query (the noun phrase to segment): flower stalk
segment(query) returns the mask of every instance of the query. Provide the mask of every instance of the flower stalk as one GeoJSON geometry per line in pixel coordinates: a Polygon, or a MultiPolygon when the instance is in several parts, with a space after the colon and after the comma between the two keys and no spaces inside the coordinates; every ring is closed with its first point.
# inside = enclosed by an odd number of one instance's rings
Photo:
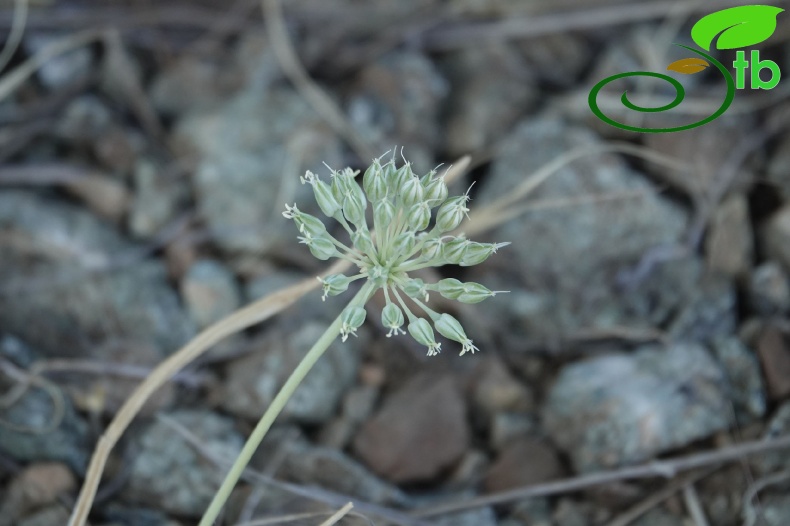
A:
{"type": "Polygon", "coordinates": [[[298,365],[262,416],[214,497],[198,526],[212,526],[251,458],[276,418],[315,363],[338,336],[344,342],[364,324],[366,316],[365,304],[379,288],[384,292],[385,303],[380,320],[389,331],[387,337],[408,333],[418,343],[426,347],[428,356],[436,356],[441,350],[441,342],[437,341],[434,330],[444,337],[461,344],[460,355],[479,350],[467,336],[458,320],[448,314],[437,312],[429,307],[429,291],[435,291],[444,297],[466,303],[476,303],[497,294],[482,285],[451,279],[426,284],[422,279],[410,277],[408,273],[419,269],[450,264],[469,267],[480,263],[509,243],[477,243],[460,236],[442,235],[457,228],[468,214],[469,190],[463,195],[448,198],[448,190],[443,178],[433,171],[421,177],[415,175],[409,162],[396,168],[394,158],[383,164],[377,159],[364,171],[361,186],[355,178],[358,173],[349,168],[331,173],[331,183],[325,182],[308,170],[301,183],[312,185],[317,204],[325,215],[336,220],[348,235],[349,241],[344,243],[334,237],[320,219],[298,209],[296,205],[286,205],[283,216],[294,221],[300,233],[299,240],[320,260],[338,258],[357,266],[358,272],[352,276],[334,274],[321,278],[323,299],[344,293],[354,281],[365,279],[365,283],[298,365]],[[415,315],[400,292],[428,317],[415,315]],[[367,215],[373,216],[372,229],[367,224],[367,215]]]}

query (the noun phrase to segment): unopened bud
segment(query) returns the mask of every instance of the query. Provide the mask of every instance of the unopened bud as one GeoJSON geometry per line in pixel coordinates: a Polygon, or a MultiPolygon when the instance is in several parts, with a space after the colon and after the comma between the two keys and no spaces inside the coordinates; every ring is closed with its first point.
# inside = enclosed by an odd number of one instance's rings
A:
{"type": "Polygon", "coordinates": [[[458,203],[458,198],[451,198],[444,202],[438,209],[436,219],[436,227],[439,232],[447,232],[453,230],[459,226],[468,211],[466,207],[458,203]]]}
{"type": "Polygon", "coordinates": [[[364,322],[366,317],[366,311],[363,307],[355,306],[353,307],[346,307],[341,314],[341,327],[340,331],[343,343],[347,340],[348,336],[351,335],[357,336],[356,331],[364,322]]]}
{"type": "Polygon", "coordinates": [[[354,247],[364,254],[374,254],[376,251],[370,235],[369,231],[360,229],[354,232],[354,233],[351,237],[354,247]]]}
{"type": "Polygon", "coordinates": [[[457,279],[453,278],[445,278],[436,283],[432,289],[437,291],[445,298],[455,300],[464,292],[464,283],[457,279]]]}
{"type": "Polygon", "coordinates": [[[373,206],[373,210],[374,228],[378,231],[380,236],[387,229],[394,219],[395,214],[395,210],[393,205],[389,199],[383,199],[376,202],[373,206]]]}
{"type": "Polygon", "coordinates": [[[361,226],[365,224],[365,214],[366,202],[359,199],[359,196],[353,192],[349,192],[346,196],[343,202],[343,214],[347,220],[357,226],[361,226]]]}
{"type": "Polygon", "coordinates": [[[387,185],[386,180],[384,177],[382,168],[378,159],[375,159],[365,172],[362,180],[364,191],[366,192],[369,199],[376,201],[385,197],[387,193],[387,185]]]}
{"type": "Polygon", "coordinates": [[[326,297],[338,295],[346,291],[352,280],[347,276],[340,274],[328,275],[326,278],[318,278],[320,282],[321,280],[323,293],[322,300],[325,301],[326,297]]]}
{"type": "Polygon", "coordinates": [[[405,179],[399,187],[398,191],[401,201],[405,207],[410,207],[423,200],[424,189],[419,181],[416,177],[412,176],[405,179]]]}
{"type": "Polygon", "coordinates": [[[404,323],[404,319],[403,312],[392,302],[386,304],[382,311],[382,323],[389,331],[386,337],[390,337],[394,334],[397,335],[400,331],[401,335],[406,333],[401,328],[404,323]]]}
{"type": "Polygon", "coordinates": [[[478,303],[488,298],[496,295],[496,292],[490,290],[480,284],[472,282],[463,283],[463,291],[456,299],[463,303],[473,304],[478,303]]]}
{"type": "Polygon", "coordinates": [[[410,207],[407,216],[407,225],[413,230],[418,232],[426,229],[430,222],[431,215],[429,206],[424,202],[419,202],[410,207]]]}
{"type": "Polygon", "coordinates": [[[326,260],[332,257],[339,255],[335,246],[327,234],[325,235],[313,237],[307,233],[304,237],[300,237],[299,239],[301,243],[307,244],[313,256],[320,260],[326,260]]]}
{"type": "Polygon", "coordinates": [[[311,184],[317,204],[323,213],[328,217],[333,217],[340,208],[340,204],[335,198],[329,185],[319,179],[316,175],[308,170],[302,180],[303,184],[307,183],[311,184]]]}
{"type": "Polygon", "coordinates": [[[432,356],[438,354],[442,345],[436,342],[433,330],[428,322],[423,318],[417,318],[408,325],[408,332],[417,342],[428,347],[428,356],[432,356]]]}
{"type": "Polygon", "coordinates": [[[416,241],[414,233],[410,231],[406,231],[396,236],[392,242],[392,253],[394,257],[406,257],[413,251],[416,241]]]}
{"type": "Polygon", "coordinates": [[[441,253],[441,257],[449,263],[458,264],[461,262],[468,245],[470,241],[461,237],[456,237],[442,245],[441,253]]]}
{"type": "Polygon", "coordinates": [[[430,181],[425,187],[424,197],[432,207],[438,206],[446,200],[448,195],[448,189],[442,178],[438,178],[430,181]]]}
{"type": "Polygon", "coordinates": [[[427,301],[428,299],[428,294],[426,285],[422,279],[418,278],[410,278],[400,287],[409,297],[416,298],[421,298],[427,301]]]}

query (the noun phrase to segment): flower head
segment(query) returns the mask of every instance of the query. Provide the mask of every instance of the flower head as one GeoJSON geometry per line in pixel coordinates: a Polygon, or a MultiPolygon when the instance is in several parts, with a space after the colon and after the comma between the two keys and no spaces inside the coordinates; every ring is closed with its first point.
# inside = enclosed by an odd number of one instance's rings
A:
{"type": "MultiPolygon", "coordinates": [[[[383,163],[376,158],[361,176],[361,186],[355,178],[357,173],[350,169],[332,170],[330,184],[308,170],[301,183],[312,185],[318,206],[325,215],[338,221],[348,235],[350,243],[345,244],[330,234],[321,220],[287,204],[283,216],[294,221],[301,234],[299,238],[317,258],[324,260],[335,257],[350,261],[360,272],[350,277],[340,274],[319,278],[323,286],[323,296],[342,294],[355,280],[366,279],[370,287],[384,290],[385,304],[381,318],[389,336],[407,333],[401,328],[407,320],[407,332],[419,343],[427,347],[429,356],[439,354],[441,346],[434,337],[434,329],[444,337],[462,344],[461,354],[478,350],[466,335],[459,321],[450,315],[436,312],[428,306],[430,292],[437,292],[445,298],[467,303],[476,303],[497,294],[482,285],[450,278],[431,283],[409,276],[412,271],[449,264],[469,266],[481,263],[508,243],[480,243],[448,234],[459,226],[468,213],[469,191],[460,196],[450,197],[443,177],[432,171],[421,177],[415,174],[407,161],[398,168],[393,160],[383,163]],[[428,318],[414,314],[405,297],[428,318]],[[368,214],[373,218],[372,229],[367,224],[368,214]]],[[[341,335],[344,342],[365,321],[363,305],[348,305],[341,315],[341,335]]]]}

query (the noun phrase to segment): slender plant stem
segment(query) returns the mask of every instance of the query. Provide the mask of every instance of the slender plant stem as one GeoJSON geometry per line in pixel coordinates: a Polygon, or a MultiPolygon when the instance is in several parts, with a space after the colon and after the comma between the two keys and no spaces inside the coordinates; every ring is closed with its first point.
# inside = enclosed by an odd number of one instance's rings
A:
{"type": "MultiPolygon", "coordinates": [[[[297,366],[275,397],[260,419],[226,476],[201,520],[198,526],[213,526],[220,512],[265,435],[279,414],[313,366],[339,334],[342,325],[341,316],[338,316],[316,342],[297,366]]],[[[369,281],[360,290],[348,306],[360,306],[367,302],[375,288],[369,281]]]]}

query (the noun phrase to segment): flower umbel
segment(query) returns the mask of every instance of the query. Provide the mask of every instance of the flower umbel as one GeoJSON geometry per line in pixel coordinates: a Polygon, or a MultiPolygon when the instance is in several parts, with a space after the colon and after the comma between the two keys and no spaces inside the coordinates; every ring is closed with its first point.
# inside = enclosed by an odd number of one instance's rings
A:
{"type": "MultiPolygon", "coordinates": [[[[413,173],[410,162],[397,167],[393,159],[383,164],[378,158],[364,171],[360,185],[355,178],[358,172],[347,169],[332,172],[330,184],[308,171],[301,181],[313,187],[316,200],[323,213],[339,222],[350,238],[348,246],[332,236],[320,219],[287,205],[283,216],[294,220],[301,234],[299,240],[308,246],[313,255],[322,260],[336,257],[349,261],[360,270],[350,277],[340,274],[319,278],[323,285],[323,296],[342,294],[355,280],[366,279],[370,287],[384,290],[385,304],[381,319],[390,336],[408,332],[417,342],[427,347],[429,356],[439,354],[441,346],[434,337],[434,330],[446,338],[462,344],[461,355],[479,350],[466,335],[459,321],[447,314],[438,313],[428,307],[429,291],[435,291],[445,298],[467,303],[477,303],[498,293],[478,284],[449,278],[430,284],[408,274],[421,268],[449,265],[471,266],[481,263],[508,243],[481,243],[446,234],[459,226],[468,212],[469,195],[449,197],[444,178],[433,171],[421,177],[413,173]],[[428,317],[418,316],[408,307],[404,295],[428,317]],[[373,218],[372,229],[367,224],[368,214],[373,218]]],[[[341,340],[346,341],[365,320],[364,306],[356,305],[345,309],[342,316],[341,340]]]]}

